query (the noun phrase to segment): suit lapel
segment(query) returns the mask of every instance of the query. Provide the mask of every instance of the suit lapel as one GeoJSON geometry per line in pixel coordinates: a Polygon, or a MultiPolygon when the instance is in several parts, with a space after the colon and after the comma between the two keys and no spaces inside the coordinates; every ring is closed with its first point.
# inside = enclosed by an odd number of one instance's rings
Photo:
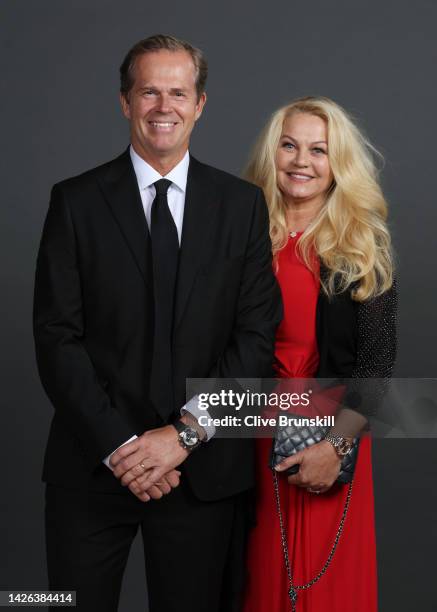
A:
{"type": "Polygon", "coordinates": [[[122,234],[132,254],[134,260],[146,284],[152,286],[152,265],[150,235],[144,212],[136,178],[130,158],[128,148],[122,155],[109,164],[108,172],[100,179],[100,185],[106,200],[114,216],[122,234]]]}
{"type": "MultiPolygon", "coordinates": [[[[208,252],[209,239],[217,220],[220,196],[212,181],[208,179],[208,170],[199,162],[190,156],[185,204],[175,303],[174,328],[181,321],[198,271],[205,259],[208,252]]],[[[110,163],[106,173],[99,181],[101,189],[140,272],[146,284],[153,288],[152,260],[150,234],[145,216],[134,170],[133,170],[128,149],[119,157],[110,163]]]]}
{"type": "Polygon", "coordinates": [[[180,322],[183,315],[197,274],[208,253],[208,246],[210,242],[210,236],[215,225],[218,221],[217,217],[219,208],[218,204],[220,197],[212,181],[208,179],[208,169],[192,157],[190,158],[184,213],[182,236],[177,284],[174,323],[174,329],[180,322]]]}

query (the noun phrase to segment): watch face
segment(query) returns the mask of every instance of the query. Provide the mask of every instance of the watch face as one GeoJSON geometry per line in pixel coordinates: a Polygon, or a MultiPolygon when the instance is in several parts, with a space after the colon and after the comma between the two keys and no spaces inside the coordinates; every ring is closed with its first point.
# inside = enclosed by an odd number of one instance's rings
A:
{"type": "Polygon", "coordinates": [[[183,438],[183,442],[188,446],[190,447],[195,445],[198,443],[199,439],[197,432],[193,428],[187,427],[182,433],[183,438]]]}
{"type": "Polygon", "coordinates": [[[343,439],[340,443],[337,448],[337,451],[339,455],[343,456],[349,453],[352,447],[351,443],[347,440],[343,439]]]}

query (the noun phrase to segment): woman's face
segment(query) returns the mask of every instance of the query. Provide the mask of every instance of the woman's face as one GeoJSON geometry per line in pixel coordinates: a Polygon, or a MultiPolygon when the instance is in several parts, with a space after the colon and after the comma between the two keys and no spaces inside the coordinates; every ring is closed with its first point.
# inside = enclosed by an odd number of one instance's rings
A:
{"type": "Polygon", "coordinates": [[[327,127],[325,121],[319,117],[307,113],[295,112],[284,121],[276,156],[277,184],[287,204],[294,206],[306,202],[322,206],[325,200],[327,192],[333,181],[333,177],[328,158],[327,127]]]}

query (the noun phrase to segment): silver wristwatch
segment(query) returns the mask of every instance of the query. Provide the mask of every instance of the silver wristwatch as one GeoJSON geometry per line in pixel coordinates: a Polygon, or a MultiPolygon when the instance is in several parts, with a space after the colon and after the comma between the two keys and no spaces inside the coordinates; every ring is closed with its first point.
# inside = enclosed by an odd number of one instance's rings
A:
{"type": "Polygon", "coordinates": [[[339,457],[343,457],[351,451],[352,447],[352,442],[345,438],[341,436],[329,433],[323,438],[332,444],[337,453],[339,457]]]}
{"type": "Polygon", "coordinates": [[[200,445],[201,442],[199,434],[194,428],[190,426],[185,424],[179,420],[172,422],[178,433],[178,437],[179,443],[184,449],[190,452],[200,445]]]}

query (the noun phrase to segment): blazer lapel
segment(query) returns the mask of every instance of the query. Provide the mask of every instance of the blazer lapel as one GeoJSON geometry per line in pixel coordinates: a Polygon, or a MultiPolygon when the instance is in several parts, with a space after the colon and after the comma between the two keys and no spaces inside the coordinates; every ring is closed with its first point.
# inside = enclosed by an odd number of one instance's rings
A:
{"type": "Polygon", "coordinates": [[[100,182],[101,189],[128,246],[135,262],[146,284],[153,286],[152,273],[151,240],[134,170],[130,159],[129,148],[122,155],[109,164],[108,170],[100,182]]]}
{"type": "Polygon", "coordinates": [[[176,293],[174,328],[179,324],[182,318],[197,274],[208,252],[209,237],[216,223],[219,208],[218,204],[220,197],[214,187],[214,183],[208,179],[207,170],[203,165],[191,156],[190,161],[187,184],[179,265],[176,293]]]}

